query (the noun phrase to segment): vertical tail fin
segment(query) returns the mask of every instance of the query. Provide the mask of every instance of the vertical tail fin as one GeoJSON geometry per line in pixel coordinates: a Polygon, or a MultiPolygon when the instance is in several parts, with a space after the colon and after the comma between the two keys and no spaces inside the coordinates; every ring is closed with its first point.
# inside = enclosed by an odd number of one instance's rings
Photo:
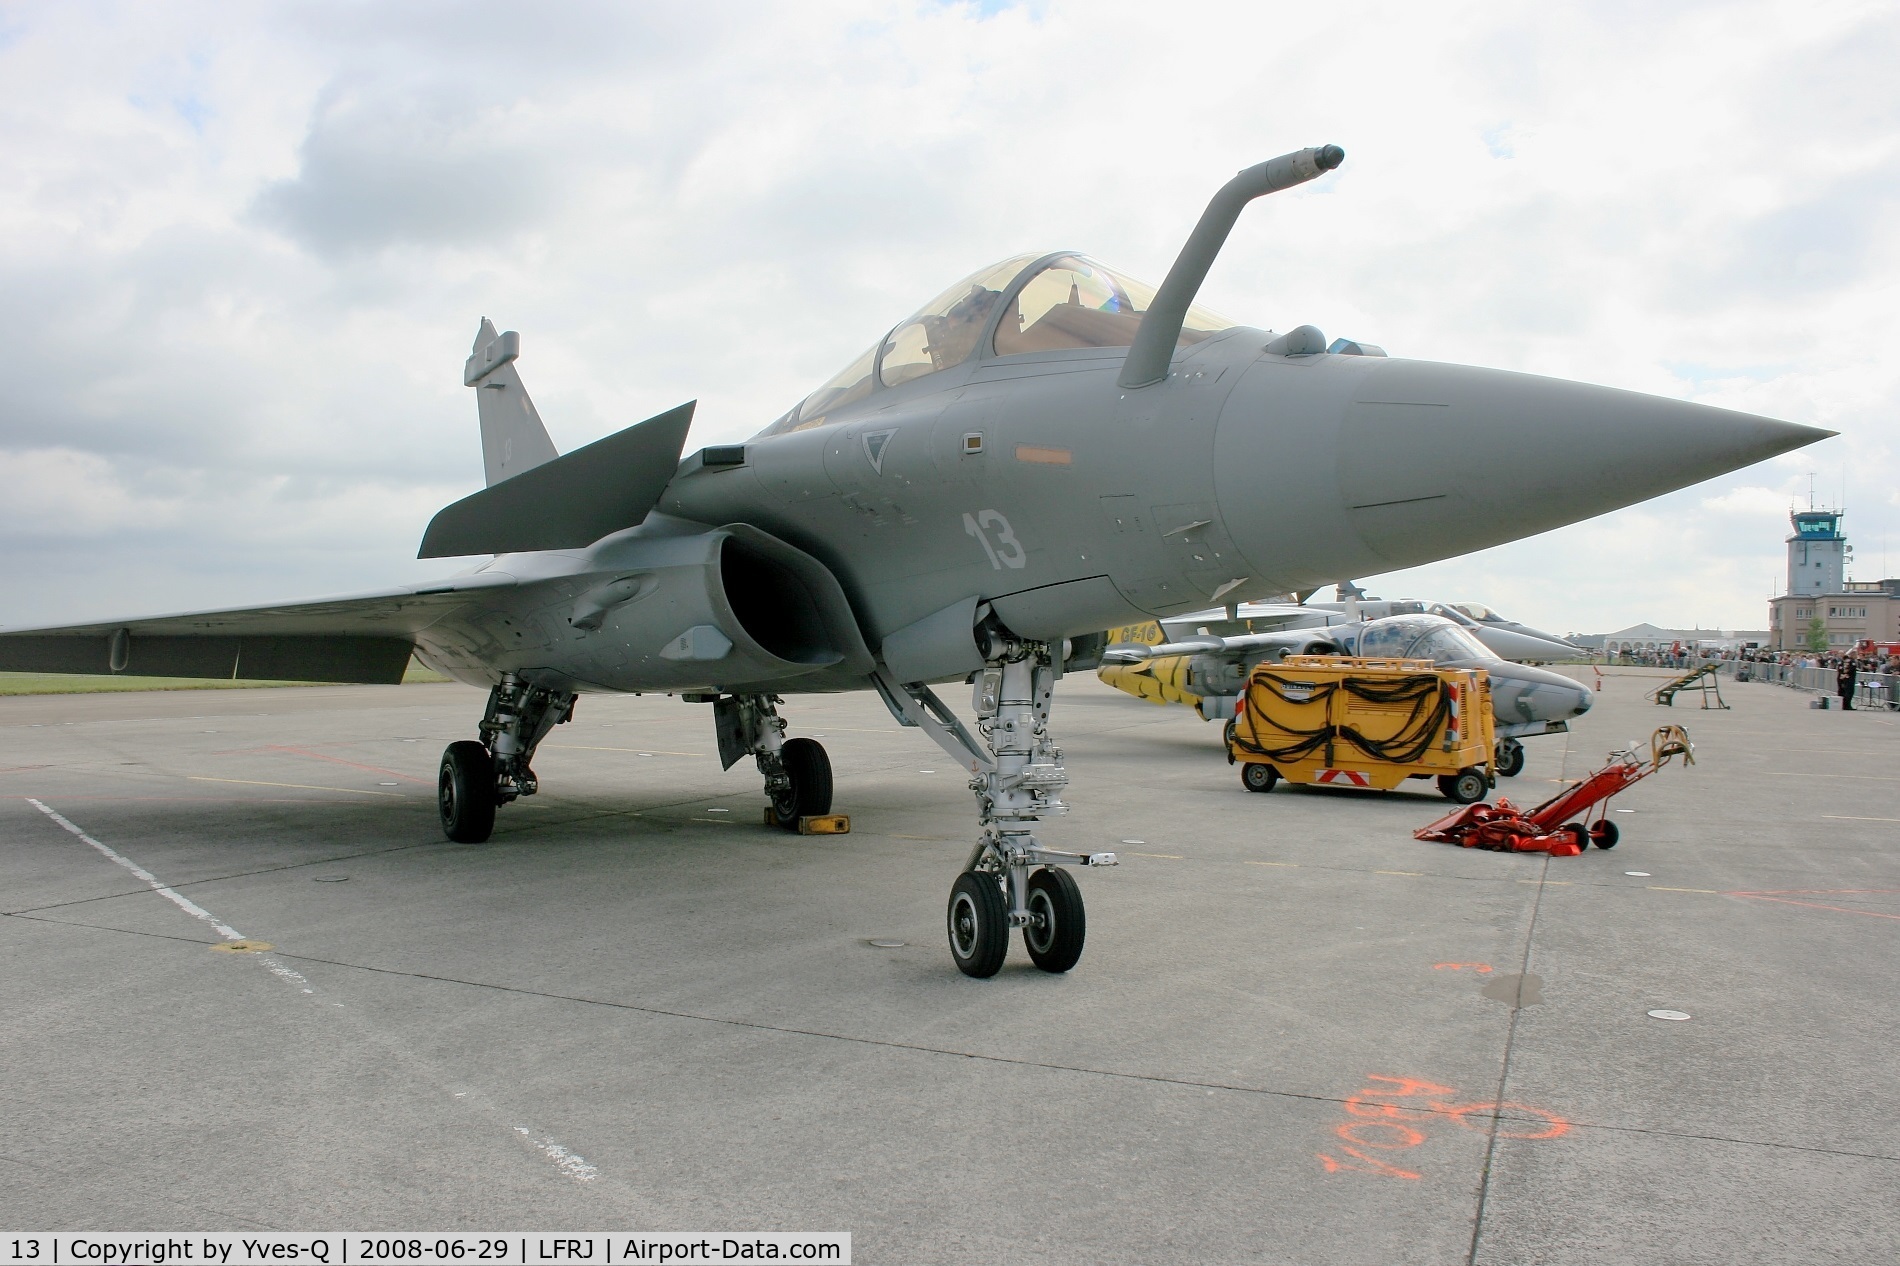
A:
{"type": "Polygon", "coordinates": [[[484,316],[465,368],[464,384],[477,388],[479,417],[487,485],[492,486],[559,456],[523,384],[514,363],[519,353],[519,335],[514,330],[498,334],[494,325],[484,316]]]}

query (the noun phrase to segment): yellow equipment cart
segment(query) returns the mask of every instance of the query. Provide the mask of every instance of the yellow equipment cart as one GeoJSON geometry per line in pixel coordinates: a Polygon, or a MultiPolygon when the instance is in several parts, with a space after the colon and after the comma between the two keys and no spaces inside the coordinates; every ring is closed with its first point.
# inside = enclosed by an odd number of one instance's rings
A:
{"type": "Polygon", "coordinates": [[[1245,787],[1254,792],[1269,792],[1281,778],[1300,784],[1393,789],[1408,778],[1436,777],[1440,793],[1460,805],[1482,800],[1494,784],[1494,724],[1488,676],[1483,670],[1443,669],[1428,660],[1350,658],[1331,656],[1291,656],[1282,662],[1258,664],[1249,675],[1229,743],[1230,763],[1239,762],[1245,787]]]}

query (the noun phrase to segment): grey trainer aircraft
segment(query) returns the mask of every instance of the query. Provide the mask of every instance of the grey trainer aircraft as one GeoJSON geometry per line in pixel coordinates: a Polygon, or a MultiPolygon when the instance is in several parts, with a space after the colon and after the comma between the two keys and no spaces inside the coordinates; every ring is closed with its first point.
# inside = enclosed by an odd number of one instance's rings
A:
{"type": "Polygon", "coordinates": [[[1061,812],[1066,775],[1049,723],[1055,684],[1065,669],[1094,665],[1106,628],[1455,556],[1622,507],[1825,437],[1813,428],[1668,399],[1514,373],[1394,358],[1303,325],[1283,334],[1236,324],[1192,303],[1245,203],[1337,168],[1344,154],[1330,145],[1285,155],[1241,172],[1215,195],[1158,291],[1069,251],[1010,259],[950,287],[746,444],[708,446],[680,460],[694,406],[687,404],[558,456],[517,374],[518,336],[483,323],[463,379],[477,394],[488,486],[438,512],[423,536],[421,557],[494,556],[441,583],[342,599],[0,633],[0,669],[395,683],[411,656],[491,693],[473,738],[450,745],[439,766],[440,821],[451,840],[486,840],[500,805],[536,791],[535,748],[585,691],[672,693],[709,707],[723,762],[753,756],[779,823],[830,811],[832,771],[819,743],[786,734],[785,695],[874,688],[902,723],[919,727],[969,771],[980,826],[947,905],[951,955],[967,975],[994,975],[1018,926],[1037,967],[1064,972],[1082,953],[1086,913],[1069,866],[1113,863],[1114,854],[1055,850],[1036,835],[1040,820],[1061,812]],[[930,686],[972,682],[974,725],[963,723],[930,686]]]}
{"type": "Polygon", "coordinates": [[[1560,674],[1501,657],[1461,623],[1439,614],[1419,612],[1260,632],[1245,629],[1246,621],[1188,617],[1114,630],[1097,674],[1104,682],[1142,699],[1191,706],[1206,721],[1225,721],[1230,741],[1237,703],[1255,664],[1296,654],[1339,654],[1385,658],[1426,659],[1448,668],[1482,669],[1488,673],[1495,724],[1497,773],[1513,778],[1525,767],[1522,738],[1566,732],[1569,721],[1589,710],[1595,700],[1590,688],[1560,674]]]}
{"type": "Polygon", "coordinates": [[[1341,582],[1342,601],[1246,603],[1172,618],[1167,623],[1171,637],[1182,628],[1205,630],[1217,623],[1227,635],[1332,626],[1403,615],[1432,614],[1459,624],[1498,658],[1523,663],[1554,663],[1586,658],[1587,652],[1559,637],[1504,618],[1480,602],[1449,603],[1415,598],[1387,599],[1370,596],[1348,582],[1341,582]]]}
{"type": "Polygon", "coordinates": [[[1443,617],[1459,624],[1500,658],[1521,662],[1560,662],[1585,658],[1588,652],[1561,637],[1505,617],[1483,603],[1474,601],[1441,602],[1416,599],[1383,599],[1369,595],[1349,581],[1338,585],[1339,602],[1305,604],[1344,613],[1348,619],[1374,619],[1395,615],[1427,613],[1443,617]]]}

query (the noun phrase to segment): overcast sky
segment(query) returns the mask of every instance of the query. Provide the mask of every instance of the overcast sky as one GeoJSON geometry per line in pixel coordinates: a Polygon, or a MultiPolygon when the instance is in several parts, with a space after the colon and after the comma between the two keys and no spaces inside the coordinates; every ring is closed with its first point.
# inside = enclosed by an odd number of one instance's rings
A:
{"type": "Polygon", "coordinates": [[[3,625],[97,618],[370,590],[443,573],[412,558],[430,514],[482,484],[474,402],[459,373],[480,317],[523,332],[523,377],[563,451],[697,397],[693,446],[748,437],[959,275],[1016,252],[1071,247],[1157,283],[1211,192],[1237,168],[1307,144],[1340,143],[1349,157],[1336,175],[1249,208],[1203,290],[1203,302],[1246,323],[1281,329],[1306,322],[1410,356],[1554,374],[1839,429],[1841,438],[1637,508],[1480,554],[1365,582],[1379,594],[1481,599],[1542,628],[1601,632],[1637,622],[1763,628],[1793,499],[1846,500],[1857,580],[1900,572],[1900,8],[1890,3],[1153,4],[1151,0],[957,4],[799,0],[798,4],[98,3],[0,3],[0,534],[3,625]]]}

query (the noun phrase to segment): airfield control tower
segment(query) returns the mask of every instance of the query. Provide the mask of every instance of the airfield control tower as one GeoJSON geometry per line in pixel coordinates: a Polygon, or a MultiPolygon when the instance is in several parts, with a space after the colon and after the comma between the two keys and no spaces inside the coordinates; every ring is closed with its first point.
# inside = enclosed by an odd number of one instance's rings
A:
{"type": "Polygon", "coordinates": [[[1787,595],[1808,597],[1842,592],[1848,546],[1839,524],[1845,511],[1810,509],[1793,511],[1790,516],[1794,531],[1787,539],[1788,553],[1787,595]]]}

